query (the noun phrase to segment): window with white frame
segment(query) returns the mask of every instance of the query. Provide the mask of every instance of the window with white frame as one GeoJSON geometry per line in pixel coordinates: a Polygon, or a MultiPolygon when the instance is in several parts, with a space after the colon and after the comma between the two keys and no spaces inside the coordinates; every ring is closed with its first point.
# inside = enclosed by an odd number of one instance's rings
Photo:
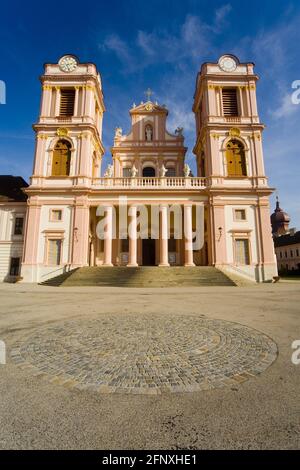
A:
{"type": "Polygon", "coordinates": [[[234,217],[236,221],[245,221],[246,219],[246,210],[244,209],[235,209],[234,212],[234,217]]]}
{"type": "Polygon", "coordinates": [[[50,220],[55,222],[63,220],[62,219],[62,210],[60,209],[51,209],[50,216],[50,220]]]}
{"type": "Polygon", "coordinates": [[[250,259],[249,240],[246,238],[237,238],[234,240],[235,246],[235,262],[240,265],[249,265],[250,263],[250,259]]]}
{"type": "Polygon", "coordinates": [[[24,218],[22,217],[16,217],[15,220],[14,231],[14,235],[22,235],[23,233],[24,218]]]}
{"type": "Polygon", "coordinates": [[[47,258],[48,265],[60,265],[61,263],[62,239],[48,239],[48,243],[47,258]]]}

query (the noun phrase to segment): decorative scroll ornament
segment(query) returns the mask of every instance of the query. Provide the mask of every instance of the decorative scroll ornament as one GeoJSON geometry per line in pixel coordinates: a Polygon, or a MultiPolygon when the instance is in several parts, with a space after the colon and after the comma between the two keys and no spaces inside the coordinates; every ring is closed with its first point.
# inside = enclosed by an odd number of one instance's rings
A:
{"type": "Polygon", "coordinates": [[[229,131],[229,135],[232,137],[239,137],[240,135],[240,129],[236,128],[231,128],[229,131]]]}
{"type": "Polygon", "coordinates": [[[58,128],[56,132],[58,136],[68,136],[69,131],[67,130],[69,129],[63,128],[58,128]]]}

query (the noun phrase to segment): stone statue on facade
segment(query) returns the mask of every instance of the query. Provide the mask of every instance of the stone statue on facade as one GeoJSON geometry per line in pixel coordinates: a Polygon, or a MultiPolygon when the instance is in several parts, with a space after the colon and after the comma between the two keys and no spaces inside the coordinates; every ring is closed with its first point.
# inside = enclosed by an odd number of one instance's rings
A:
{"type": "Polygon", "coordinates": [[[136,177],[138,173],[138,170],[135,166],[134,164],[133,167],[131,169],[131,177],[134,178],[136,177]]]}
{"type": "Polygon", "coordinates": [[[175,134],[179,136],[182,136],[183,134],[183,127],[177,127],[175,131],[175,134]]]}
{"type": "Polygon", "coordinates": [[[114,169],[112,164],[108,164],[107,168],[104,174],[104,177],[111,178],[113,177],[114,169]]]}
{"type": "Polygon", "coordinates": [[[118,137],[122,137],[122,128],[120,127],[116,127],[115,132],[115,138],[118,137]]]}
{"type": "Polygon", "coordinates": [[[186,163],[185,162],[183,170],[184,176],[185,177],[189,177],[190,175],[191,170],[188,164],[186,163]]]}
{"type": "Polygon", "coordinates": [[[163,163],[162,166],[160,168],[160,175],[161,177],[165,177],[166,174],[168,170],[167,169],[164,165],[163,163]]]}
{"type": "Polygon", "coordinates": [[[152,141],[153,133],[152,128],[151,126],[147,126],[145,131],[146,137],[146,141],[152,141]]]}

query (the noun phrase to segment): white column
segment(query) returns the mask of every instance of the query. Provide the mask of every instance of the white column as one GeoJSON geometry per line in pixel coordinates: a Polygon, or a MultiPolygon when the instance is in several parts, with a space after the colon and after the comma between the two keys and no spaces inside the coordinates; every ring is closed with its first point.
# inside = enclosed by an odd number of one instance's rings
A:
{"type": "Polygon", "coordinates": [[[131,218],[129,226],[129,263],[126,265],[130,267],[134,267],[138,266],[137,259],[137,207],[132,205],[129,209],[129,215],[131,218]]]}
{"type": "Polygon", "coordinates": [[[169,266],[168,257],[168,209],[167,205],[164,205],[160,207],[161,212],[161,216],[160,245],[160,261],[159,266],[169,266]]]}
{"type": "Polygon", "coordinates": [[[106,266],[113,266],[112,261],[112,241],[113,229],[112,231],[113,225],[113,207],[111,206],[106,206],[106,228],[104,242],[104,261],[103,265],[106,266]]]}
{"type": "Polygon", "coordinates": [[[56,89],[55,100],[55,117],[59,116],[60,112],[60,88],[61,87],[57,86],[54,88],[56,89]]]}
{"type": "Polygon", "coordinates": [[[77,117],[78,113],[79,94],[79,86],[75,86],[75,93],[74,110],[74,117],[77,117]]]}
{"type": "Polygon", "coordinates": [[[50,115],[51,100],[52,92],[52,87],[49,85],[44,85],[43,88],[42,98],[41,113],[41,117],[49,117],[50,115]]]}
{"type": "Polygon", "coordinates": [[[192,237],[192,205],[185,205],[184,208],[184,224],[185,246],[185,266],[195,266],[193,259],[192,237]]]}

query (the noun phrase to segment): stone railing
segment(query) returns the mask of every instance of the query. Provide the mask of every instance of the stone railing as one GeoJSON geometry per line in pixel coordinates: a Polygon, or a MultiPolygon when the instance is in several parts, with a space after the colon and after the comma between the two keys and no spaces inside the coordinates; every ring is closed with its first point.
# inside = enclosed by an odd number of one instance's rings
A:
{"type": "Polygon", "coordinates": [[[95,189],[157,189],[165,189],[204,189],[206,186],[206,179],[199,177],[137,177],[133,178],[127,177],[104,177],[100,178],[94,178],[92,182],[92,188],[95,189]]]}

